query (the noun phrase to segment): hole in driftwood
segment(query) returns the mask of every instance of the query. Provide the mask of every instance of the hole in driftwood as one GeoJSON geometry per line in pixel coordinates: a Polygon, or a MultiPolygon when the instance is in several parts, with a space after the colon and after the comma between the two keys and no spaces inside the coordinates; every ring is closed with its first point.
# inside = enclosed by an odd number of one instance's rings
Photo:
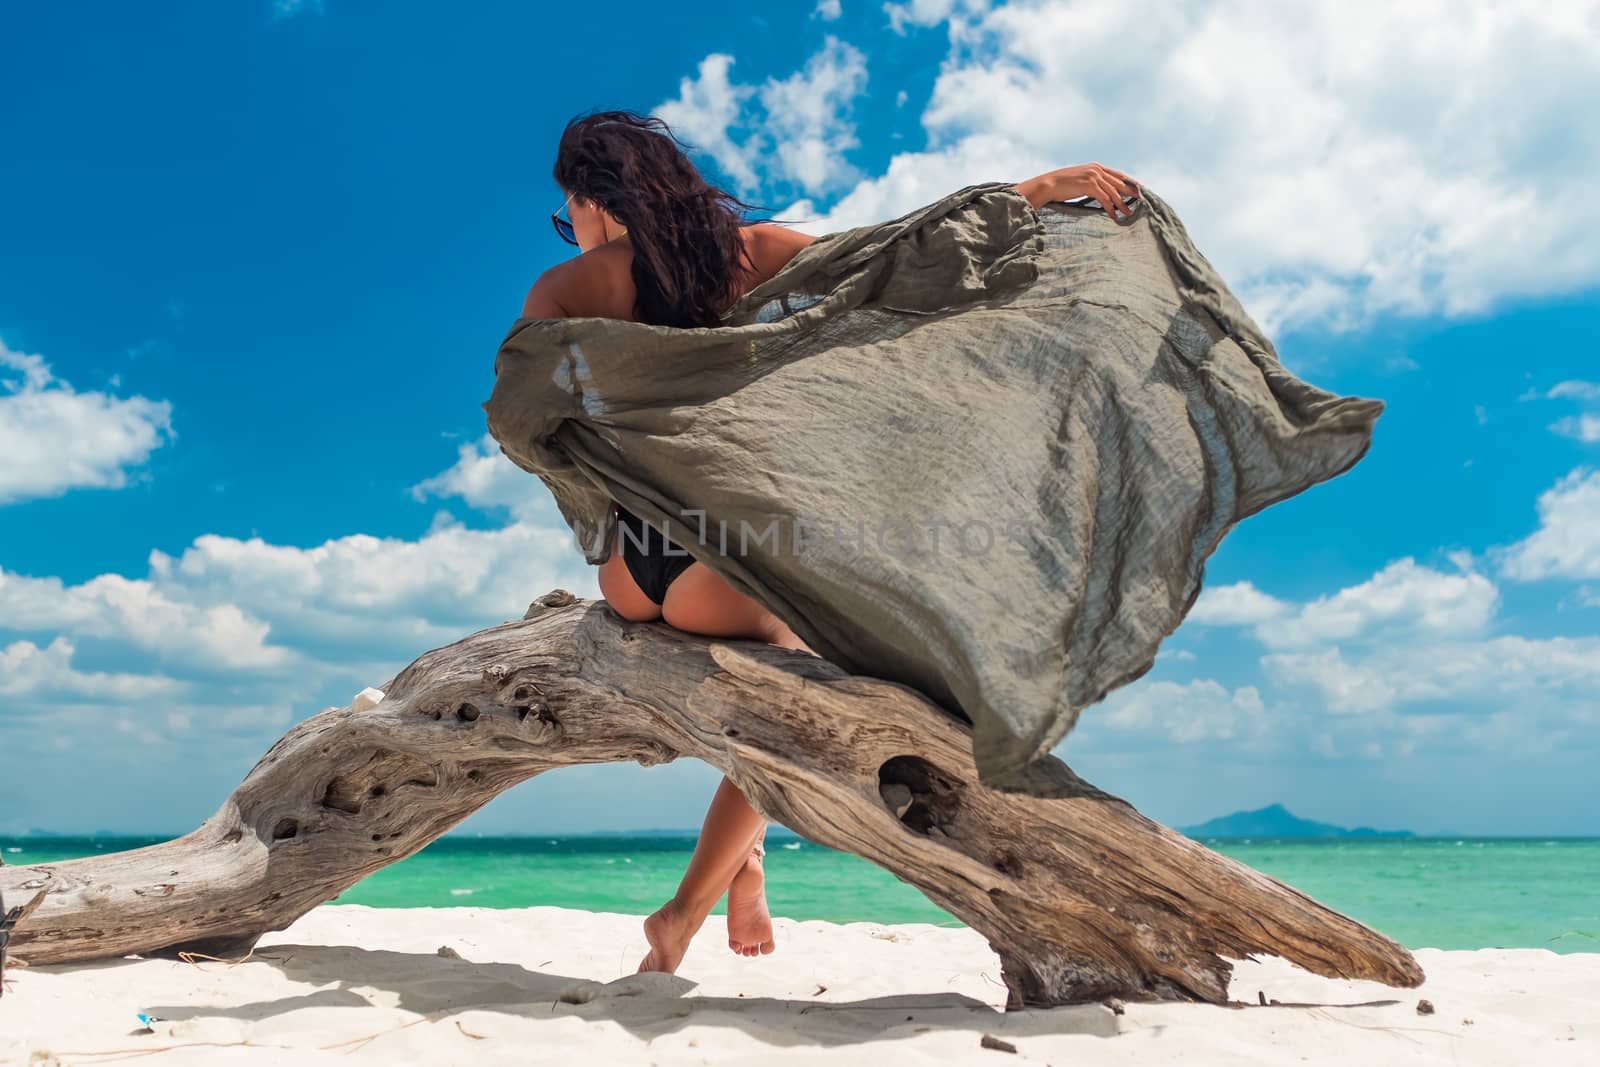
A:
{"type": "Polygon", "coordinates": [[[479,710],[473,705],[469,703],[463,703],[457,707],[455,715],[459,721],[468,722],[476,721],[479,716],[479,710]]]}
{"type": "Polygon", "coordinates": [[[299,827],[296,819],[286,817],[278,821],[274,828],[272,835],[274,840],[284,840],[293,838],[297,835],[299,827]]]}
{"type": "Polygon", "coordinates": [[[540,724],[548,726],[558,725],[558,720],[547,704],[541,701],[529,706],[519,706],[515,708],[519,722],[525,722],[530,715],[534,716],[540,724]]]}
{"type": "Polygon", "coordinates": [[[466,778],[470,781],[478,781],[481,777],[481,772],[475,769],[467,771],[466,778]]]}
{"type": "Polygon", "coordinates": [[[361,812],[367,799],[387,796],[391,789],[391,783],[397,781],[403,785],[413,784],[431,787],[437,784],[437,777],[432,768],[417,756],[391,750],[380,750],[373,753],[363,766],[330,780],[320,801],[323,807],[353,815],[361,812]]]}
{"type": "Polygon", "coordinates": [[[888,760],[879,767],[879,787],[882,798],[905,826],[921,834],[943,833],[946,826],[955,821],[960,812],[962,787],[958,781],[940,770],[927,760],[917,756],[901,755],[888,760]]]}
{"type": "Polygon", "coordinates": [[[997,871],[1010,877],[1020,879],[1023,873],[1023,866],[1015,856],[1003,851],[996,851],[991,858],[991,863],[997,871]]]}
{"type": "Polygon", "coordinates": [[[333,779],[328,783],[320,802],[323,807],[351,814],[359,814],[362,809],[362,794],[364,790],[362,784],[342,776],[333,779]]]}

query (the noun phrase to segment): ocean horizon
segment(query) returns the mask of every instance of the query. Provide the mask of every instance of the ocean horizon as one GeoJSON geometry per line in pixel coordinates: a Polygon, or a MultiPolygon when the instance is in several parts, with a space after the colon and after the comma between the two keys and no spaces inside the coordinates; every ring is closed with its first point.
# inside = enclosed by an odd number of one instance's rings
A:
{"type": "MultiPolygon", "coordinates": [[[[1340,838],[1196,837],[1202,844],[1279,879],[1413,949],[1543,948],[1560,953],[1600,951],[1600,896],[1593,873],[1600,869],[1600,836],[1340,838]]],[[[374,872],[327,903],[393,907],[460,907],[517,908],[544,905],[646,915],[671,895],[694,847],[696,832],[669,828],[575,834],[445,835],[406,859],[374,872]]],[[[772,914],[798,920],[965,925],[892,874],[858,857],[819,845],[776,825],[767,833],[767,891],[772,914]]],[[[0,836],[0,857],[7,865],[51,863],[160,844],[178,835],[75,835],[0,836]]]]}

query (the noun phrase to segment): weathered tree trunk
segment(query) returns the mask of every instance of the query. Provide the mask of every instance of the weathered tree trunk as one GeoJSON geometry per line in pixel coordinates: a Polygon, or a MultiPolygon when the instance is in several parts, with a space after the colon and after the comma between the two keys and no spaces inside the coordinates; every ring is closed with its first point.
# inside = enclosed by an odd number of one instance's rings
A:
{"type": "Polygon", "coordinates": [[[705,760],[727,773],[764,815],[818,843],[854,853],[884,867],[987,937],[1001,959],[1011,1008],[1106,998],[1225,1000],[1231,958],[1275,954],[1323,975],[1416,986],[1423,973],[1405,949],[1285,885],[1168,830],[1053,763],[1061,797],[1040,800],[978,786],[966,727],[914,691],[894,683],[853,675],[815,657],[754,641],[707,641],[666,626],[624,622],[601,601],[580,601],[559,590],[536,601],[526,619],[496,626],[422,655],[387,685],[380,703],[327,710],[296,725],[268,751],[216,814],[189,835],[146,848],[61,863],[0,867],[0,891],[15,902],[49,891],[13,937],[13,949],[35,964],[127,955],[239,954],[379,868],[413,854],[506,789],[552,767],[629,760],[651,765],[686,756],[705,760]]]}

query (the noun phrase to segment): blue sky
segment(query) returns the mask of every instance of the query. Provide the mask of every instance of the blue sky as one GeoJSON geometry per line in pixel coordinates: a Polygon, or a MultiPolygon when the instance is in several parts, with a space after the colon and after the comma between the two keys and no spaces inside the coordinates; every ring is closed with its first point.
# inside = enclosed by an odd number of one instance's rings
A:
{"type": "MultiPolygon", "coordinates": [[[[1600,90],[1600,22],[1594,4],[1508,5],[1461,20],[1457,6],[1418,4],[1355,21],[1316,3],[1283,20],[1234,6],[1083,2],[735,5],[612,4],[593,18],[550,6],[247,2],[11,8],[1,15],[0,134],[9,155],[0,186],[0,830],[184,832],[208,816],[288,725],[384,680],[421,652],[522,613],[530,598],[557,586],[599,595],[544,489],[483,439],[494,353],[533,278],[572,251],[550,229],[555,141],[568,118],[594,108],[632,108],[668,119],[710,179],[815,233],[891,218],[963,185],[1095,160],[1129,172],[1165,197],[1297,374],[1328,390],[1386,400],[1371,452],[1354,470],[1240,523],[1208,564],[1206,592],[1148,675],[1089,710],[1058,752],[1086,776],[1173,825],[1278,801],[1316,819],[1449,833],[1600,833],[1600,370],[1600,209],[1588,194],[1600,162],[1600,134],[1575,119],[1600,90]]],[[[565,769],[504,794],[457,833],[697,826],[717,773],[685,764],[565,769]]]]}

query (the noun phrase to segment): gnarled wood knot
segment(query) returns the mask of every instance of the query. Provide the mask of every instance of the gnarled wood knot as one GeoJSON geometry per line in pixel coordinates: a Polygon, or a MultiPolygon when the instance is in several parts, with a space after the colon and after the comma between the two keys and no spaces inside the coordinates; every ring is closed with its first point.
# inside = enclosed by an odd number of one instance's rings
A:
{"type": "Polygon", "coordinates": [[[564,589],[556,589],[540,596],[531,603],[523,617],[525,620],[533,618],[546,611],[572,604],[578,599],[574,594],[564,589]]]}

